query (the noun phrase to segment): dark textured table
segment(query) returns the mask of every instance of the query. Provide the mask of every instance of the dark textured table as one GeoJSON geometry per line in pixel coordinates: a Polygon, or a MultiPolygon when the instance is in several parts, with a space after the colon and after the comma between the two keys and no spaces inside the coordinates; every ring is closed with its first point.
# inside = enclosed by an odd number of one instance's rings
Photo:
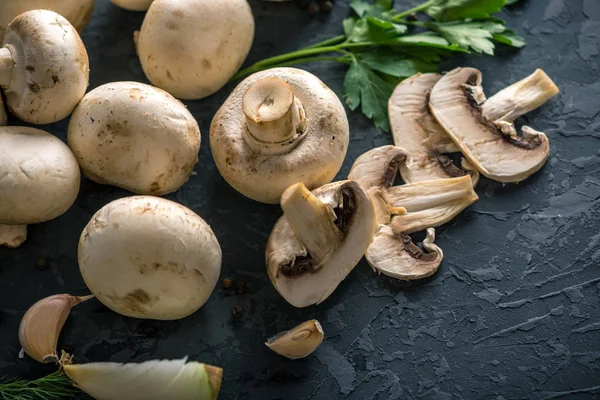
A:
{"type": "MultiPolygon", "coordinates": [[[[529,42],[521,51],[500,48],[497,57],[457,57],[445,64],[445,69],[467,64],[483,70],[485,87],[490,94],[542,67],[557,83],[562,93],[524,120],[550,136],[551,155],[544,169],[519,185],[504,185],[483,178],[477,189],[480,200],[447,225],[437,229],[437,242],[446,255],[438,273],[424,282],[406,284],[376,275],[363,260],[323,305],[295,310],[280,297],[266,277],[263,252],[271,226],[281,214],[280,207],[255,203],[239,195],[220,177],[211,157],[208,138],[210,120],[233,86],[203,101],[185,102],[202,127],[202,147],[196,173],[181,190],[167,197],[191,208],[211,225],[223,249],[222,277],[246,281],[246,292],[240,295],[219,285],[206,305],[192,316],[173,322],[144,321],[117,316],[94,299],[74,309],[58,344],[74,353],[78,362],[109,361],[122,362],[185,356],[225,368],[221,399],[414,399],[600,398],[600,80],[600,2],[596,0],[528,0],[501,15],[529,42]],[[262,344],[269,336],[313,317],[321,321],[327,338],[313,356],[292,362],[273,353],[262,344]],[[240,304],[246,311],[239,320],[232,319],[231,308],[240,304]]],[[[84,180],[76,203],[65,215],[50,222],[30,227],[27,243],[17,250],[0,249],[0,375],[38,377],[54,369],[18,357],[17,327],[25,310],[38,299],[56,293],[87,293],[75,261],[79,235],[94,212],[110,201],[130,194],[125,191],[84,180]],[[50,267],[42,271],[34,267],[38,256],[48,259],[50,267]]],[[[130,80],[146,82],[134,50],[132,34],[141,24],[144,14],[124,11],[103,0],[99,0],[92,20],[83,36],[91,61],[90,89],[111,81],[130,80]]],[[[339,33],[340,22],[348,13],[347,4],[339,0],[332,14],[311,18],[290,3],[279,4],[251,1],[258,31],[249,61],[291,50],[339,33]]],[[[347,159],[338,177],[345,178],[354,160],[369,148],[391,143],[391,136],[377,131],[360,113],[350,112],[351,141],[347,159]]],[[[344,70],[341,65],[317,64],[306,67],[340,95],[344,70]]],[[[67,120],[43,128],[65,139],[67,120]]],[[[417,1],[396,1],[396,7],[404,9],[417,1]]]]}

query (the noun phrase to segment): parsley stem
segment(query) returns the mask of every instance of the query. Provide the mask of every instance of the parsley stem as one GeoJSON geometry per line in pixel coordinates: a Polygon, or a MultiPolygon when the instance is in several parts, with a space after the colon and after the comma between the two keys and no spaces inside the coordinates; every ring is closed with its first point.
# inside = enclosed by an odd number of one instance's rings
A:
{"type": "Polygon", "coordinates": [[[308,49],[324,47],[333,45],[338,44],[346,40],[346,36],[342,34],[334,37],[314,44],[306,47],[303,49],[308,49]]]}
{"type": "Polygon", "coordinates": [[[425,10],[435,3],[435,0],[428,0],[420,5],[413,8],[397,14],[393,17],[394,21],[397,21],[403,18],[421,11],[425,10]]]}
{"type": "MultiPolygon", "coordinates": [[[[241,79],[256,72],[269,68],[283,67],[316,61],[331,61],[343,63],[349,63],[350,61],[347,56],[342,57],[324,56],[309,56],[307,57],[298,57],[291,59],[285,59],[274,62],[268,65],[269,66],[257,65],[255,64],[249,67],[239,71],[231,80],[236,80],[241,79]]],[[[342,53],[341,49],[336,51],[342,53]]],[[[330,49],[328,52],[332,52],[330,49]]]]}

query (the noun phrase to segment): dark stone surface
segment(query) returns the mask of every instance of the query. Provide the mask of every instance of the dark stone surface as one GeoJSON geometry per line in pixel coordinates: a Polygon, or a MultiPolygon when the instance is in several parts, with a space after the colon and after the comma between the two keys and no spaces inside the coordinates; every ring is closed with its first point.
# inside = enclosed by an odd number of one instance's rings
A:
{"type": "MultiPolygon", "coordinates": [[[[208,138],[210,119],[233,87],[229,86],[209,99],[186,103],[201,125],[203,142],[197,172],[181,190],[167,197],[191,208],[210,223],[220,241],[224,255],[222,276],[246,282],[245,294],[219,285],[204,308],[184,320],[169,322],[144,321],[121,317],[93,300],[75,308],[64,329],[59,345],[75,352],[77,362],[104,361],[136,361],[184,356],[225,367],[221,399],[363,399],[558,398],[600,398],[600,151],[600,84],[599,78],[600,4],[597,0],[529,0],[501,15],[529,42],[521,52],[500,48],[497,57],[454,58],[444,66],[472,65],[484,71],[484,86],[490,94],[542,66],[557,83],[563,92],[524,120],[550,136],[551,156],[544,169],[519,185],[503,185],[483,178],[477,189],[481,199],[455,220],[437,230],[437,242],[446,255],[439,272],[426,282],[408,285],[375,275],[363,260],[327,301],[317,307],[293,309],[278,295],[265,274],[263,252],[270,229],[281,213],[279,207],[254,203],[232,190],[218,174],[210,153],[208,138]],[[264,339],[312,317],[322,322],[327,339],[312,356],[293,362],[274,354],[263,345],[264,339]],[[245,310],[240,319],[233,319],[231,309],[238,304],[245,310]]],[[[28,243],[16,250],[0,249],[0,375],[36,377],[53,370],[28,359],[18,360],[17,328],[24,311],[39,298],[56,293],[86,293],[76,262],[77,242],[82,229],[97,209],[128,192],[84,180],[77,202],[64,216],[48,223],[30,227],[28,243]],[[43,256],[50,265],[44,270],[36,269],[36,259],[43,256]]],[[[122,80],[146,81],[134,51],[132,35],[142,22],[143,14],[125,11],[99,0],[90,25],[83,36],[91,61],[91,88],[107,82],[122,80]]],[[[311,18],[290,3],[276,4],[252,0],[257,23],[257,36],[249,61],[290,50],[338,34],[341,20],[348,14],[347,3],[338,0],[332,14],[311,18]]],[[[351,131],[350,151],[338,178],[344,178],[357,156],[372,147],[391,143],[391,136],[377,131],[361,114],[349,112],[351,131]]],[[[318,64],[307,67],[340,95],[344,66],[318,64]]],[[[44,128],[65,139],[67,120],[44,128]]],[[[417,1],[397,1],[397,8],[413,5],[417,1]]]]}

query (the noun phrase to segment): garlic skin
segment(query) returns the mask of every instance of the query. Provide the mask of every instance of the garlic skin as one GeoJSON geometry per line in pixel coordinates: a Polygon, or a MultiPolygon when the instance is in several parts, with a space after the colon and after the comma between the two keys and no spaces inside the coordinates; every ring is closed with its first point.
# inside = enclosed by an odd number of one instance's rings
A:
{"type": "Polygon", "coordinates": [[[94,297],[93,295],[80,297],[67,294],[60,294],[47,297],[40,300],[30,307],[23,317],[20,324],[18,335],[20,344],[25,352],[32,358],[41,363],[59,362],[56,348],[57,342],[62,328],[70,312],[71,308],[80,303],[94,297]]]}
{"type": "Polygon", "coordinates": [[[320,323],[316,320],[309,320],[288,331],[283,332],[269,339],[265,344],[274,352],[290,359],[297,359],[306,357],[315,351],[323,341],[324,333],[320,323]]]}

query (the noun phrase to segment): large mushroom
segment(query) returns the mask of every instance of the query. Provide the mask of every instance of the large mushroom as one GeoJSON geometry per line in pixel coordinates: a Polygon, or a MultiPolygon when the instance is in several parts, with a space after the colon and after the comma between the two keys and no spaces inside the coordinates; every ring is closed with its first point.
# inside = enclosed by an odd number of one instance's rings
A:
{"type": "Polygon", "coordinates": [[[114,4],[124,9],[131,11],[147,11],[154,0],[109,0],[114,4]]]}
{"type": "Polygon", "coordinates": [[[89,62],[86,50],[75,28],[62,16],[52,11],[44,10],[32,10],[19,15],[9,24],[4,37],[3,46],[0,50],[0,85],[6,96],[6,101],[9,111],[22,120],[34,124],[48,124],[69,116],[83,96],[88,85],[89,73],[89,62]]]}
{"type": "Polygon", "coordinates": [[[282,194],[281,205],[285,213],[276,223],[270,235],[266,249],[267,272],[277,291],[294,307],[305,307],[323,302],[352,270],[360,260],[372,241],[376,226],[373,206],[368,196],[355,181],[340,181],[325,185],[310,192],[303,183],[294,184],[282,194]]]}
{"type": "Polygon", "coordinates": [[[75,158],[67,146],[60,140],[47,132],[29,127],[0,127],[0,244],[17,248],[26,238],[26,225],[44,222],[62,215],[74,202],[78,194],[80,183],[80,171],[75,158]]]}
{"type": "MultiPolygon", "coordinates": [[[[499,182],[520,182],[536,172],[545,164],[549,154],[549,143],[545,134],[526,126],[522,128],[523,138],[518,135],[511,121],[501,120],[493,120],[485,116],[481,105],[486,100],[481,87],[481,72],[473,68],[457,68],[442,77],[433,87],[430,97],[430,108],[437,121],[449,135],[472,165],[484,175],[499,182]]],[[[502,114],[496,111],[494,116],[502,114]]]]}
{"type": "Polygon", "coordinates": [[[155,0],[150,7],[144,19],[139,35],[135,36],[137,43],[137,50],[142,67],[147,77],[153,85],[162,88],[178,98],[185,99],[201,99],[214,93],[226,84],[244,62],[253,41],[255,24],[252,12],[246,0],[229,0],[225,1],[203,0],[155,0]]]}
{"type": "Polygon", "coordinates": [[[0,42],[9,23],[17,16],[27,11],[45,9],[53,11],[63,16],[81,33],[91,18],[94,6],[94,0],[4,0],[0,2],[0,42]]]}
{"type": "Polygon", "coordinates": [[[113,82],[99,87],[88,93],[75,110],[71,118],[68,131],[68,143],[82,168],[84,175],[98,183],[114,185],[139,194],[162,195],[179,189],[189,178],[197,161],[200,144],[200,131],[196,120],[182,103],[163,90],[144,84],[133,82],[113,82]]]}
{"type": "Polygon", "coordinates": [[[389,276],[406,280],[424,278],[436,272],[444,256],[440,248],[434,245],[435,233],[433,228],[449,221],[478,199],[469,175],[453,178],[428,180],[399,186],[392,186],[399,167],[408,157],[406,150],[393,146],[383,146],[369,151],[358,158],[350,171],[349,178],[359,183],[372,199],[375,209],[376,219],[379,226],[373,241],[366,254],[366,259],[374,270],[389,276]],[[427,230],[427,236],[423,243],[424,251],[413,243],[409,233],[427,230]]]}
{"type": "Polygon", "coordinates": [[[278,203],[283,192],[292,184],[302,182],[311,190],[330,182],[341,168],[349,143],[349,128],[346,113],[339,99],[326,85],[313,75],[305,71],[293,68],[275,68],[251,75],[239,84],[218,111],[211,124],[210,137],[212,154],[220,173],[231,186],[244,195],[257,201],[274,204],[278,203]]]}
{"type": "Polygon", "coordinates": [[[405,183],[419,182],[429,180],[462,176],[466,174],[465,169],[470,174],[474,185],[476,185],[479,177],[478,171],[471,167],[463,157],[462,169],[454,165],[446,153],[453,153],[461,151],[434,118],[429,109],[429,95],[434,85],[441,79],[441,75],[432,73],[424,74],[419,73],[401,82],[394,90],[388,102],[388,112],[395,145],[403,148],[410,154],[410,158],[400,164],[400,173],[405,183]]]}
{"type": "Polygon", "coordinates": [[[91,291],[101,302],[114,311],[126,316],[162,320],[178,319],[190,315],[205,303],[214,289],[219,277],[222,257],[220,246],[211,228],[201,217],[182,205],[165,199],[151,196],[133,196],[119,199],[107,204],[96,213],[82,232],[78,249],[79,267],[84,280],[91,291]]]}

